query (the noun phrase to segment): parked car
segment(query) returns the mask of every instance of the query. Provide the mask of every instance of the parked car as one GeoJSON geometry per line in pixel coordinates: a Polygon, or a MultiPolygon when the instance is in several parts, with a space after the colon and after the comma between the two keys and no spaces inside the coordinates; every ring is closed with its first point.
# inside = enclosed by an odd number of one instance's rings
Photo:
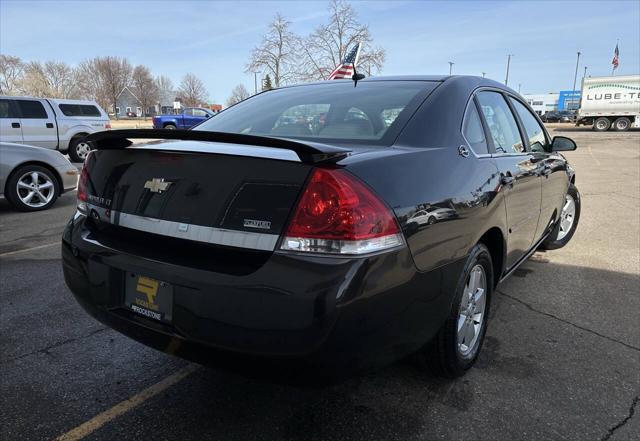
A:
{"type": "Polygon", "coordinates": [[[138,117],[137,113],[130,111],[125,113],[128,118],[136,118],[138,117]]]}
{"type": "Polygon", "coordinates": [[[109,117],[97,103],[93,101],[0,96],[0,142],[7,142],[24,144],[58,150],[63,153],[68,153],[73,162],[82,162],[90,149],[90,145],[83,140],[88,134],[111,128],[109,117]]]}
{"type": "Polygon", "coordinates": [[[214,112],[205,108],[185,108],[180,114],[170,115],[161,115],[152,117],[153,128],[158,129],[164,128],[165,129],[187,129],[192,127],[213,116],[214,112]]]}
{"type": "Polygon", "coordinates": [[[561,111],[559,112],[547,112],[541,116],[541,120],[544,122],[571,122],[575,121],[575,113],[571,111],[561,111]]]}
{"type": "Polygon", "coordinates": [[[11,143],[0,142],[0,196],[5,197],[14,208],[23,211],[39,211],[51,207],[62,193],[76,188],[79,173],[77,168],[59,152],[43,148],[11,143]]]}
{"type": "Polygon", "coordinates": [[[273,90],[251,97],[191,130],[134,130],[97,133],[88,137],[98,148],[85,160],[78,191],[78,210],[64,231],[62,250],[65,281],[78,301],[95,318],[144,344],[182,357],[251,374],[277,375],[288,380],[333,378],[374,369],[410,355],[420,364],[448,377],[460,376],[473,365],[483,345],[494,289],[538,248],[556,249],[568,243],[577,227],[581,207],[574,172],[561,152],[577,148],[571,139],[550,135],[520,95],[497,82],[477,77],[417,76],[321,82],[273,90]],[[423,207],[442,207],[435,222],[412,222],[423,207]],[[312,119],[325,113],[323,126],[288,121],[287,117],[300,111],[312,119]],[[158,138],[166,141],[132,145],[133,138],[158,138]],[[389,122],[390,109],[399,109],[389,122]]]}

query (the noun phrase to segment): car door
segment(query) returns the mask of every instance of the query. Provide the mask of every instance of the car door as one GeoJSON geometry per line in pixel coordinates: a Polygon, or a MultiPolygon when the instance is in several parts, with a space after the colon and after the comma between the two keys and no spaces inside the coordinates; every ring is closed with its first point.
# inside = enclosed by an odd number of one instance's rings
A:
{"type": "Polygon", "coordinates": [[[543,126],[527,107],[527,106],[515,97],[509,97],[524,132],[528,148],[531,152],[538,167],[538,172],[541,177],[541,211],[536,236],[536,240],[542,237],[550,223],[559,213],[568,189],[569,182],[566,171],[566,161],[561,154],[551,151],[551,141],[543,126]]]}
{"type": "Polygon", "coordinates": [[[0,98],[0,141],[14,143],[22,143],[23,139],[22,130],[18,111],[13,100],[4,98],[0,98]]]}
{"type": "Polygon", "coordinates": [[[480,105],[485,123],[490,135],[489,139],[494,151],[493,157],[501,176],[501,187],[505,200],[508,232],[507,243],[506,267],[510,268],[528,252],[533,244],[540,215],[541,199],[541,181],[533,155],[527,149],[515,117],[505,97],[500,91],[484,90],[477,93],[477,100],[480,105]]]}
{"type": "Polygon", "coordinates": [[[14,99],[20,113],[20,122],[22,130],[23,139],[22,143],[29,145],[53,149],[57,149],[58,145],[58,134],[56,126],[56,122],[53,111],[48,104],[44,100],[26,99],[14,99]]]}
{"type": "Polygon", "coordinates": [[[199,119],[194,116],[194,110],[196,110],[197,109],[190,108],[186,108],[183,113],[183,119],[184,129],[189,128],[193,126],[198,122],[200,121],[199,119]]]}

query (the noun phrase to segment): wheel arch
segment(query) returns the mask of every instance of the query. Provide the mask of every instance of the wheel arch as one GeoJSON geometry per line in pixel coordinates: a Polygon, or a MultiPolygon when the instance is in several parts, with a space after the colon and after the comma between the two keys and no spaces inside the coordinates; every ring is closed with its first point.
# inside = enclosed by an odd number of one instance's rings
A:
{"type": "Polygon", "coordinates": [[[502,230],[497,227],[492,227],[484,233],[478,241],[478,243],[483,243],[489,250],[494,268],[494,272],[493,276],[494,280],[494,286],[496,286],[501,278],[504,271],[504,266],[506,251],[506,244],[502,230]]]}
{"type": "Polygon", "coordinates": [[[7,176],[5,183],[5,187],[3,191],[6,198],[7,192],[7,187],[11,178],[12,178],[17,170],[22,167],[28,165],[34,165],[39,166],[45,168],[51,172],[55,178],[58,184],[60,190],[60,194],[64,193],[64,186],[62,178],[56,169],[47,163],[44,162],[31,160],[32,161],[26,161],[16,165],[7,176]]]}

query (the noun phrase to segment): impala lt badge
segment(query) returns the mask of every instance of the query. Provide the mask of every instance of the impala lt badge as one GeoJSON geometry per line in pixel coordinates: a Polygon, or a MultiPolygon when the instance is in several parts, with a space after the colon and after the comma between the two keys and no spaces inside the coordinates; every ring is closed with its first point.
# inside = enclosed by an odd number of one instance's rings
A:
{"type": "Polygon", "coordinates": [[[144,188],[148,189],[152,192],[157,193],[161,193],[169,188],[168,187],[174,182],[166,181],[165,182],[164,178],[154,178],[145,182],[144,188]]]}

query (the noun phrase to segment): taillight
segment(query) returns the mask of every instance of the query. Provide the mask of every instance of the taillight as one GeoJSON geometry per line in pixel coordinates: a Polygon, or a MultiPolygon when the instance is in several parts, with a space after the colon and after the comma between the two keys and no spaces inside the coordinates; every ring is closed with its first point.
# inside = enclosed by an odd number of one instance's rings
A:
{"type": "Polygon", "coordinates": [[[77,210],[85,214],[89,211],[87,205],[88,199],[89,170],[88,163],[90,158],[93,152],[89,152],[83,164],[82,170],[78,181],[77,192],[77,210]]]}
{"type": "Polygon", "coordinates": [[[281,250],[338,254],[365,254],[399,246],[403,241],[398,224],[392,212],[371,190],[351,174],[343,170],[317,168],[313,173],[296,208],[281,244],[281,250]]]}
{"type": "Polygon", "coordinates": [[[104,128],[107,129],[107,130],[112,128],[111,124],[109,123],[105,123],[104,128]]]}

